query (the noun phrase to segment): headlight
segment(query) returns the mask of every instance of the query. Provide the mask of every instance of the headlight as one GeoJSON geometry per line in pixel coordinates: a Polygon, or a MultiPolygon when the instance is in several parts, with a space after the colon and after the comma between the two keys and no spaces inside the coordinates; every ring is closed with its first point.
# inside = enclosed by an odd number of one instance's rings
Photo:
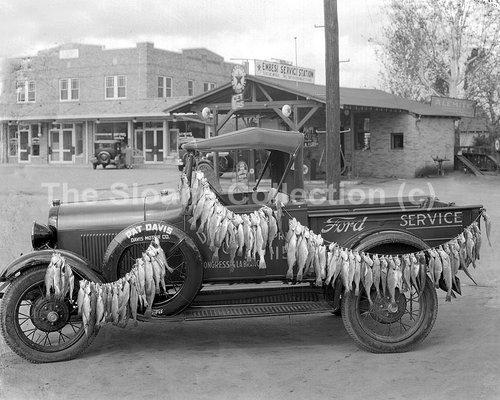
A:
{"type": "Polygon", "coordinates": [[[53,247],[56,242],[56,233],[54,229],[38,223],[34,222],[32,227],[31,240],[33,249],[36,250],[40,249],[44,247],[53,247]]]}

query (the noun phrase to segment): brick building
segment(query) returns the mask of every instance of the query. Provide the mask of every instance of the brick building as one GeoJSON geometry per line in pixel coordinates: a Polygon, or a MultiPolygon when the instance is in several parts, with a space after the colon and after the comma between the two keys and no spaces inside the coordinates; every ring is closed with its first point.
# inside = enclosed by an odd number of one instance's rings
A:
{"type": "Polygon", "coordinates": [[[3,69],[3,88],[0,100],[0,162],[18,163],[87,163],[93,153],[96,140],[122,138],[123,142],[135,149],[135,162],[158,163],[165,162],[177,152],[177,136],[179,131],[191,131],[196,136],[205,136],[205,126],[192,121],[178,121],[164,113],[164,109],[187,98],[212,89],[227,81],[234,64],[226,63],[222,57],[206,49],[184,49],[180,53],[158,49],[151,43],[137,43],[136,48],[108,49],[95,45],[68,44],[38,52],[36,56],[19,59],[9,59],[3,69]]]}
{"type": "MultiPolygon", "coordinates": [[[[434,157],[450,160],[443,163],[446,169],[453,168],[454,159],[455,127],[460,117],[452,111],[425,103],[408,100],[379,90],[369,89],[340,88],[340,110],[341,128],[345,131],[341,136],[341,162],[344,174],[353,176],[396,177],[413,177],[435,170],[434,157]]],[[[199,112],[205,106],[217,111],[219,120],[231,113],[236,126],[242,127],[254,125],[274,129],[299,130],[305,133],[305,145],[303,159],[306,178],[319,179],[324,177],[326,160],[325,151],[325,86],[274,78],[248,75],[241,108],[233,109],[231,104],[232,88],[229,82],[212,91],[170,107],[165,110],[171,113],[199,112]],[[286,104],[291,106],[292,114],[284,118],[281,108],[286,104]]],[[[249,168],[258,171],[257,155],[247,157],[251,162],[249,168]]]]}

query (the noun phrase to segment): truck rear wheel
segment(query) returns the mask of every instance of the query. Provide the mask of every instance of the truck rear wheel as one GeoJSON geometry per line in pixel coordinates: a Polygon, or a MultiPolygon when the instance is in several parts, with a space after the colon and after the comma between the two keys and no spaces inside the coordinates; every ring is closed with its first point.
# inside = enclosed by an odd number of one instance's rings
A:
{"type": "Polygon", "coordinates": [[[373,288],[370,296],[373,301],[371,306],[365,293],[362,289],[357,297],[352,290],[342,295],[342,316],[345,328],[349,334],[361,348],[374,353],[387,353],[404,352],[409,350],[420,342],[429,334],[437,318],[438,303],[435,289],[429,277],[428,278],[423,292],[419,293],[418,289],[413,287],[406,292],[399,292],[396,288],[395,304],[391,304],[390,298],[383,296],[377,297],[373,288]]]}
{"type": "Polygon", "coordinates": [[[68,297],[62,300],[56,300],[53,296],[46,298],[44,279],[47,265],[40,265],[23,273],[11,282],[0,304],[0,328],[4,339],[10,348],[20,356],[33,363],[43,363],[69,360],[78,356],[91,344],[98,332],[98,328],[91,329],[87,336],[85,333],[81,316],[77,316],[76,301],[80,279],[85,278],[73,270],[75,278],[75,286],[72,303],[68,297]]]}

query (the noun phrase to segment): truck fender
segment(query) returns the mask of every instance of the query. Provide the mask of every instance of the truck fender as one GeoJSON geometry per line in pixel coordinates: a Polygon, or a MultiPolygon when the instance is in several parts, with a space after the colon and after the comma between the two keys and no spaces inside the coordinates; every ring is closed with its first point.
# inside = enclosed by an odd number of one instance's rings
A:
{"type": "MultiPolygon", "coordinates": [[[[399,243],[413,246],[419,250],[428,249],[429,245],[419,238],[406,232],[394,230],[387,231],[383,231],[369,234],[356,242],[356,243],[349,247],[357,251],[366,251],[369,249],[385,243],[399,243]]],[[[340,302],[343,291],[343,284],[340,279],[337,279],[334,290],[333,307],[336,311],[340,306],[340,302]]]]}
{"type": "Polygon", "coordinates": [[[95,282],[103,282],[102,277],[88,266],[88,262],[75,253],[69,251],[58,249],[44,249],[46,250],[33,251],[19,257],[4,268],[0,270],[0,281],[12,280],[16,276],[26,270],[38,265],[51,263],[50,261],[54,251],[59,252],[70,264],[72,268],[87,278],[95,282]]]}
{"type": "Polygon", "coordinates": [[[409,245],[421,250],[428,248],[430,246],[421,239],[414,235],[410,234],[406,232],[395,230],[389,230],[374,233],[364,237],[355,244],[352,248],[358,251],[366,251],[369,249],[382,244],[391,243],[399,243],[409,245]]]}
{"type": "Polygon", "coordinates": [[[144,251],[151,241],[153,236],[158,235],[160,242],[167,241],[172,241],[178,243],[182,241],[190,248],[201,266],[202,261],[201,254],[195,243],[187,234],[177,227],[161,220],[149,220],[132,224],[118,233],[108,246],[104,256],[102,271],[103,275],[107,281],[114,281],[118,279],[119,262],[124,251],[129,247],[133,245],[144,245],[144,251]]]}

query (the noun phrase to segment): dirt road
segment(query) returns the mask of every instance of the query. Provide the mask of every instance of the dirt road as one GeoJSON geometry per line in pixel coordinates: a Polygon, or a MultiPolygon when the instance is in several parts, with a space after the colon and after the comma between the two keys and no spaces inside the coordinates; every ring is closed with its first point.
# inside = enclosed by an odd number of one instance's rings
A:
{"type": "MultiPolygon", "coordinates": [[[[359,350],[345,332],[340,318],[326,315],[203,322],[174,323],[166,325],[143,324],[122,329],[110,326],[103,328],[91,348],[78,359],[69,362],[46,365],[32,365],[16,356],[0,340],[0,399],[20,399],[101,398],[114,399],[165,398],[212,399],[217,398],[240,399],[299,399],[303,398],[374,399],[500,399],[500,320],[499,269],[496,250],[484,246],[479,268],[474,273],[480,286],[464,285],[463,296],[450,303],[444,303],[444,293],[439,293],[439,312],[436,325],[426,340],[412,352],[403,354],[377,355],[359,350]]],[[[89,169],[28,168],[22,169],[9,167],[0,169],[4,189],[0,195],[0,215],[3,228],[0,234],[2,264],[9,261],[19,252],[29,250],[29,229],[33,218],[45,222],[47,213],[47,198],[40,182],[68,182],[71,188],[100,187],[104,193],[114,181],[143,184],[164,182],[166,186],[175,186],[178,176],[172,169],[168,175],[162,170],[104,171],[98,175],[89,169]]],[[[493,244],[500,244],[500,177],[475,178],[458,174],[443,178],[361,183],[356,188],[365,190],[376,185],[390,194],[396,194],[404,182],[406,192],[412,188],[422,188],[428,192],[430,183],[441,200],[454,201],[458,204],[484,204],[493,219],[493,244]]]]}

